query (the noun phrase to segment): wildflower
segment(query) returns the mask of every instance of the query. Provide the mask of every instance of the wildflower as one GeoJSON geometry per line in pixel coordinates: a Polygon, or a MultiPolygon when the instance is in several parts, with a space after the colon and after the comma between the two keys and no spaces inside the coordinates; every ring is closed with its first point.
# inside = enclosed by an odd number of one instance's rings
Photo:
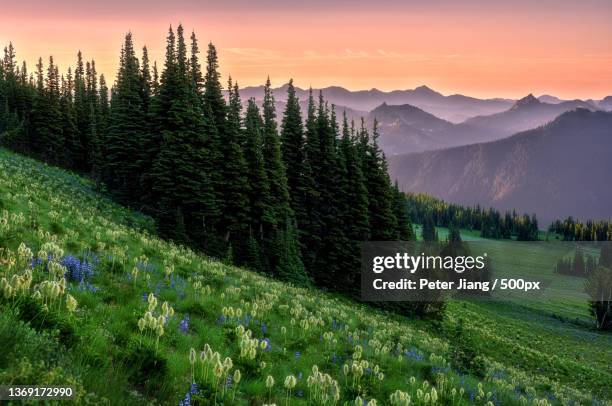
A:
{"type": "Polygon", "coordinates": [[[138,321],[138,327],[141,333],[143,332],[146,326],[146,322],[144,318],[140,318],[138,321]]]}
{"type": "Polygon", "coordinates": [[[72,296],[69,294],[67,294],[66,299],[66,306],[69,312],[73,313],[76,309],[78,304],[76,299],[72,296]]]}
{"type": "Polygon", "coordinates": [[[223,365],[225,369],[225,370],[229,371],[233,367],[233,363],[231,358],[230,357],[226,357],[224,360],[223,365]]]}
{"type": "Polygon", "coordinates": [[[295,376],[293,375],[289,375],[285,378],[284,385],[285,387],[289,389],[291,389],[295,387],[297,382],[297,380],[295,376]]]}
{"type": "Polygon", "coordinates": [[[184,334],[188,332],[189,328],[189,316],[187,315],[185,315],[183,319],[180,321],[179,326],[179,331],[184,334]]]}

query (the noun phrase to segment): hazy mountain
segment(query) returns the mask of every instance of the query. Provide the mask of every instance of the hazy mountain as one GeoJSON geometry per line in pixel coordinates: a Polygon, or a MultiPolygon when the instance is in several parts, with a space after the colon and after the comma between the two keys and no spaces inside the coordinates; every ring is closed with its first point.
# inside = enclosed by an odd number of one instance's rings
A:
{"type": "Polygon", "coordinates": [[[612,110],[612,96],[608,96],[598,102],[598,106],[603,109],[607,111],[608,111],[612,110]]]}
{"type": "Polygon", "coordinates": [[[417,107],[408,104],[402,105],[389,105],[384,103],[369,113],[366,120],[369,127],[373,125],[374,119],[378,119],[379,139],[379,144],[387,155],[393,155],[411,152],[417,152],[468,144],[488,140],[488,132],[468,125],[458,125],[439,118],[417,107]]]}
{"type": "MultiPolygon", "coordinates": [[[[410,104],[443,119],[457,123],[461,122],[470,117],[492,114],[503,111],[512,106],[513,101],[506,99],[480,99],[457,94],[446,96],[427,87],[423,86],[408,90],[398,90],[387,92],[376,89],[356,91],[350,91],[337,85],[320,89],[312,89],[316,96],[321,89],[328,103],[344,106],[359,111],[369,111],[384,103],[392,105],[410,104]]],[[[263,86],[242,88],[240,93],[245,100],[251,97],[258,99],[263,98],[263,86]]],[[[283,85],[279,88],[273,90],[276,100],[285,102],[287,85],[283,85]]],[[[296,93],[300,100],[306,100],[308,96],[308,90],[296,88],[296,93]]]]}
{"type": "Polygon", "coordinates": [[[524,212],[535,213],[544,224],[554,219],[571,215],[580,218],[610,218],[612,214],[612,190],[609,186],[612,169],[612,113],[579,109],[562,115],[552,122],[542,127],[517,134],[511,137],[493,142],[470,145],[442,150],[389,157],[389,169],[392,179],[397,179],[402,190],[413,192],[424,192],[452,202],[470,205],[478,204],[503,209],[516,209],[524,212]]]}
{"type": "Polygon", "coordinates": [[[518,132],[532,129],[547,123],[553,120],[562,113],[579,108],[584,108],[593,110],[596,108],[592,104],[579,100],[561,102],[554,104],[541,102],[531,94],[517,101],[509,110],[491,115],[471,118],[465,121],[464,124],[486,130],[490,131],[496,139],[511,135],[518,132]]]}
{"type": "Polygon", "coordinates": [[[580,101],[567,101],[556,104],[542,103],[531,94],[513,104],[511,108],[503,112],[487,116],[481,116],[469,119],[462,123],[456,124],[438,118],[412,105],[391,105],[383,104],[370,112],[367,120],[370,126],[374,118],[378,119],[380,131],[380,144],[387,155],[396,155],[405,153],[426,151],[501,139],[521,131],[538,127],[551,121],[564,112],[578,108],[584,108],[595,109],[591,104],[580,101]]]}
{"type": "Polygon", "coordinates": [[[540,101],[545,103],[556,104],[563,102],[564,100],[561,99],[555,96],[549,95],[542,95],[537,98],[540,101]]]}

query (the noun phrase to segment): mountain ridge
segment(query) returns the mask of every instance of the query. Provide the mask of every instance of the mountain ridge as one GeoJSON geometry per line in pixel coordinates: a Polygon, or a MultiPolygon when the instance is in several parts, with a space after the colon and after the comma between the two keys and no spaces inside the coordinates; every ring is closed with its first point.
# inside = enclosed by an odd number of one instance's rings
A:
{"type": "Polygon", "coordinates": [[[389,158],[389,171],[392,179],[397,179],[400,186],[405,192],[424,192],[451,202],[462,204],[491,206],[501,210],[514,209],[535,214],[545,222],[571,215],[577,218],[610,218],[612,210],[607,203],[612,199],[612,191],[606,190],[606,175],[612,171],[612,161],[608,158],[612,152],[612,113],[579,109],[563,114],[550,123],[500,140],[425,152],[393,156],[389,158]]]}

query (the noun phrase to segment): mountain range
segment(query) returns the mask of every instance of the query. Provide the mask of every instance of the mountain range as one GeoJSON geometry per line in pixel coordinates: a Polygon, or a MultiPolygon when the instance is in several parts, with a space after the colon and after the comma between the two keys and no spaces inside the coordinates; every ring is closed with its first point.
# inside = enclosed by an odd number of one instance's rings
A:
{"type": "Polygon", "coordinates": [[[496,141],[426,152],[393,156],[389,158],[389,171],[392,179],[397,179],[401,189],[408,192],[423,192],[458,204],[490,206],[503,210],[517,209],[529,213],[535,213],[544,224],[554,219],[569,216],[580,218],[599,218],[606,219],[612,217],[612,190],[609,186],[612,169],[612,113],[582,109],[564,113],[549,124],[496,141]]]}
{"type": "MultiPolygon", "coordinates": [[[[586,108],[590,110],[612,108],[612,97],[598,101],[562,100],[554,96],[544,95],[537,98],[531,94],[517,101],[506,99],[491,99],[483,100],[461,95],[445,96],[425,86],[411,90],[384,92],[374,89],[367,91],[352,91],[339,87],[330,87],[322,89],[312,89],[316,96],[320,90],[328,103],[335,105],[338,120],[342,120],[342,113],[346,112],[347,118],[358,123],[362,116],[366,119],[368,126],[372,126],[374,119],[378,120],[381,147],[388,156],[393,155],[439,149],[501,139],[521,131],[537,127],[551,121],[564,112],[580,108],[586,108]],[[450,120],[449,116],[467,118],[461,122],[450,120]]],[[[285,107],[287,85],[273,90],[278,114],[281,118],[285,107]]],[[[240,92],[243,100],[251,98],[261,102],[263,95],[263,86],[242,88],[240,92]]],[[[302,116],[306,116],[309,91],[296,87],[296,94],[300,100],[302,116]]]]}
{"type": "MultiPolygon", "coordinates": [[[[316,97],[321,90],[325,98],[329,103],[359,111],[369,111],[384,103],[392,105],[410,104],[438,117],[455,123],[459,123],[470,117],[491,114],[503,111],[510,107],[514,101],[509,99],[481,99],[457,94],[446,96],[426,86],[421,86],[414,89],[404,90],[396,90],[387,92],[376,89],[353,91],[337,86],[312,90],[316,97]]],[[[263,85],[253,87],[245,87],[239,91],[244,100],[254,97],[257,101],[263,98],[263,85]]],[[[272,90],[277,101],[286,101],[288,84],[272,90]]],[[[309,90],[296,87],[296,95],[302,100],[308,100],[309,90]]]]}
{"type": "Polygon", "coordinates": [[[383,104],[370,112],[368,116],[368,122],[372,124],[374,117],[378,120],[380,131],[380,145],[387,155],[392,155],[438,149],[502,139],[518,132],[538,127],[551,121],[564,112],[580,108],[595,110],[594,106],[589,103],[578,100],[572,101],[565,101],[554,104],[541,102],[531,94],[516,102],[508,109],[502,112],[490,115],[473,117],[462,123],[456,124],[438,118],[412,105],[402,105],[398,106],[383,104]]]}

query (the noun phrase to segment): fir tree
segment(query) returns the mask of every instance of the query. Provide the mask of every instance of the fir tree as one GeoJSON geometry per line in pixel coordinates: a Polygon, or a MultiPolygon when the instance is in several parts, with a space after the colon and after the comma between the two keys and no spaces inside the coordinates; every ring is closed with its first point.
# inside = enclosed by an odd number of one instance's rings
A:
{"type": "Polygon", "coordinates": [[[228,87],[229,91],[229,101],[227,121],[224,134],[221,140],[224,154],[223,165],[220,169],[224,180],[223,186],[224,204],[223,229],[225,241],[233,244],[235,259],[239,261],[243,258],[244,247],[240,244],[246,240],[248,234],[249,210],[247,172],[248,168],[243,153],[243,134],[241,126],[241,103],[237,85],[233,86],[230,78],[228,87]]]}
{"type": "Polygon", "coordinates": [[[292,80],[290,80],[287,89],[287,102],[282,122],[281,138],[282,144],[282,155],[286,170],[291,206],[296,216],[299,225],[307,216],[304,203],[306,183],[304,181],[305,172],[304,169],[304,130],[301,115],[299,101],[296,95],[292,80]]]}
{"type": "Polygon", "coordinates": [[[122,202],[132,204],[139,201],[141,194],[139,178],[142,171],[141,162],[142,141],[144,137],[146,125],[146,115],[144,111],[141,88],[142,81],[140,75],[139,64],[135,54],[131,33],[128,33],[125,38],[121,56],[120,65],[110,107],[108,130],[105,138],[104,149],[105,158],[103,172],[105,181],[116,197],[122,202]]]}

